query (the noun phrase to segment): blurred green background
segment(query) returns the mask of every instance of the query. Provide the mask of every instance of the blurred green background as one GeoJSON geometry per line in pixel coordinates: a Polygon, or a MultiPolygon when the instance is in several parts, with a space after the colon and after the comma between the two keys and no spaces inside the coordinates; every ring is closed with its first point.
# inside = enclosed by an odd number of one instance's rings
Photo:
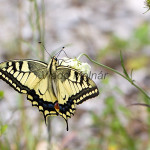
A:
{"type": "MultiPolygon", "coordinates": [[[[48,62],[50,58],[49,54],[44,51],[42,46],[37,42],[41,41],[52,56],[63,46],[66,46],[65,51],[69,57],[73,58],[78,57],[81,53],[85,53],[91,58],[98,62],[102,63],[122,72],[120,57],[120,49],[124,58],[124,64],[129,74],[133,68],[132,79],[149,94],[150,88],[150,30],[150,13],[142,14],[147,10],[144,4],[144,0],[91,0],[46,0],[13,0],[13,2],[8,0],[0,0],[0,62],[13,59],[36,59],[48,62]]],[[[36,107],[32,107],[30,102],[26,100],[26,95],[21,95],[16,92],[4,82],[0,80],[0,150],[78,150],[150,150],[150,112],[149,108],[140,106],[130,106],[134,103],[150,103],[140,92],[127,81],[119,76],[110,71],[96,65],[92,63],[84,57],[80,61],[87,62],[91,65],[91,71],[98,74],[102,72],[103,74],[108,73],[105,79],[93,79],[96,83],[100,91],[99,96],[78,106],[74,116],[69,121],[69,132],[66,131],[66,125],[63,119],[59,117],[51,117],[51,127],[49,131],[45,124],[43,116],[36,107]]],[[[60,58],[66,55],[62,52],[60,58]]]]}

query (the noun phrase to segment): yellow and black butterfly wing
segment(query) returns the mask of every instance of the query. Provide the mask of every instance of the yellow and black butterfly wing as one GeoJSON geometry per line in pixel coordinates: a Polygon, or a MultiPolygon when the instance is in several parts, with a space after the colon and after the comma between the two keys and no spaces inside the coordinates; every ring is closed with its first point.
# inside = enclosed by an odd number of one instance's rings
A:
{"type": "MultiPolygon", "coordinates": [[[[34,90],[36,94],[36,97],[38,94],[38,101],[36,101],[36,105],[37,105],[40,111],[42,111],[45,118],[45,122],[46,121],[46,117],[49,115],[54,116],[58,115],[58,113],[55,109],[54,107],[57,102],[57,98],[56,97],[53,89],[52,84],[51,76],[48,75],[40,81],[34,88],[34,90]],[[40,103],[40,107],[39,105],[40,103]]],[[[33,95],[32,93],[31,97],[33,95]]]]}
{"type": "MultiPolygon", "coordinates": [[[[66,121],[74,114],[76,105],[81,103],[90,98],[96,97],[99,93],[98,89],[96,85],[89,77],[78,70],[71,68],[72,67],[58,65],[57,61],[54,56],[51,60],[49,64],[34,60],[16,60],[0,63],[0,78],[7,82],[11,86],[17,91],[24,94],[27,94],[27,99],[30,100],[33,106],[37,106],[43,113],[45,120],[48,115],[59,115],[65,119],[66,121]]],[[[67,128],[68,130],[68,125],[67,128]]]]}
{"type": "Polygon", "coordinates": [[[37,106],[39,109],[39,111],[42,111],[45,118],[46,120],[46,116],[49,115],[58,115],[58,112],[55,111],[54,105],[57,100],[52,87],[51,79],[48,75],[47,68],[47,64],[39,61],[33,60],[13,60],[15,61],[10,61],[1,63],[0,66],[0,78],[5,81],[17,91],[20,93],[27,94],[27,99],[30,100],[33,106],[37,106]]]}
{"type": "Polygon", "coordinates": [[[99,95],[99,91],[96,85],[88,76],[77,70],[70,67],[64,66],[58,66],[56,72],[56,81],[57,95],[59,106],[59,114],[66,120],[71,117],[71,114],[74,114],[76,104],[79,104],[90,98],[97,97],[95,96],[99,95]]]}

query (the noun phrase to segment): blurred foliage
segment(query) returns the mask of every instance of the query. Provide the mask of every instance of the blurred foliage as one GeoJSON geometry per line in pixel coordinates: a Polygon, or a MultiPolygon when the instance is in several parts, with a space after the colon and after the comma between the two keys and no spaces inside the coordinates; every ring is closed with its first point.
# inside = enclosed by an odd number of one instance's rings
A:
{"type": "Polygon", "coordinates": [[[2,136],[4,134],[8,127],[8,125],[0,125],[0,136],[2,136]]]}
{"type": "Polygon", "coordinates": [[[149,57],[147,56],[140,56],[136,57],[138,56],[134,57],[134,55],[132,58],[128,58],[128,60],[126,64],[126,68],[129,70],[135,69],[133,70],[135,70],[146,67],[149,63],[149,57]]]}
{"type": "Polygon", "coordinates": [[[150,0],[145,0],[145,3],[147,10],[145,13],[149,11],[150,9],[150,0]]]}
{"type": "MultiPolygon", "coordinates": [[[[148,149],[149,148],[149,144],[145,145],[146,144],[141,141],[140,143],[138,138],[134,138],[126,127],[127,126],[127,122],[126,121],[126,126],[123,122],[120,116],[120,115],[127,120],[131,120],[132,115],[128,108],[121,105],[120,106],[115,102],[115,97],[111,96],[108,96],[105,100],[106,107],[105,108],[101,116],[100,117],[96,114],[95,113],[91,113],[93,119],[94,125],[93,125],[96,131],[95,134],[91,140],[90,138],[87,146],[87,150],[95,149],[96,150],[100,149],[115,150],[136,150],[140,148],[138,147],[144,147],[148,149]]],[[[146,122],[145,124],[149,127],[150,127],[146,122]]],[[[147,132],[147,137],[148,135],[150,139],[150,136],[147,132]]],[[[135,129],[130,129],[133,130],[135,129]]]]}
{"type": "Polygon", "coordinates": [[[120,62],[118,55],[119,56],[120,51],[122,51],[125,58],[125,62],[124,62],[127,69],[127,70],[131,70],[134,69],[134,70],[142,68],[147,66],[150,64],[149,60],[149,56],[145,53],[144,52],[141,56],[141,51],[145,49],[145,47],[149,47],[150,45],[150,36],[149,32],[150,28],[148,23],[144,23],[140,25],[133,31],[131,38],[130,36],[130,38],[126,40],[116,36],[117,35],[110,35],[110,39],[108,44],[105,48],[100,50],[98,55],[97,60],[101,60],[102,63],[103,61],[107,62],[107,65],[111,66],[115,65],[115,66],[120,64],[115,64],[120,62]],[[110,56],[113,60],[109,61],[110,56]]]}
{"type": "MultiPolygon", "coordinates": [[[[44,6],[43,8],[39,10],[39,8],[37,0],[31,0],[29,13],[27,16],[27,18],[29,22],[30,27],[32,30],[32,37],[30,40],[30,42],[23,39],[22,34],[23,27],[22,24],[22,20],[23,14],[20,13],[19,24],[20,25],[18,31],[19,33],[17,38],[15,38],[13,42],[7,41],[9,42],[5,44],[6,50],[8,49],[8,53],[4,56],[6,60],[11,58],[11,59],[15,58],[21,59],[28,58],[28,55],[38,55],[35,57],[38,57],[40,61],[44,59],[44,50],[42,46],[40,46],[38,42],[41,41],[44,45],[44,29],[45,31],[44,22],[44,6]],[[26,52],[23,51],[24,44],[31,50],[26,52]]],[[[34,124],[26,117],[26,112],[24,99],[27,99],[22,95],[20,95],[17,100],[17,104],[18,106],[16,109],[19,111],[20,117],[17,121],[17,124],[13,124],[3,125],[0,121],[0,150],[11,150],[9,149],[16,150],[35,150],[41,138],[42,128],[41,124],[41,120],[40,118],[37,122],[38,126],[38,132],[36,132],[36,135],[33,131],[35,127],[30,124],[34,124]],[[13,135],[13,139],[9,139],[9,134],[13,135]]],[[[22,8],[21,6],[22,4],[18,2],[18,11],[22,13],[22,8]]],[[[0,99],[4,98],[4,92],[0,90],[0,99]]],[[[44,4],[44,1],[41,1],[41,4],[44,4]]],[[[0,115],[0,119],[1,121],[1,117],[0,115]]]]}
{"type": "Polygon", "coordinates": [[[145,24],[140,24],[142,25],[138,27],[134,32],[134,36],[132,40],[134,41],[135,39],[136,45],[139,45],[139,47],[142,46],[149,44],[150,44],[150,37],[149,30],[150,28],[148,23],[143,23],[145,24]]]}
{"type": "Polygon", "coordinates": [[[4,92],[2,91],[0,91],[0,100],[4,98],[4,92]]]}
{"type": "Polygon", "coordinates": [[[140,25],[139,25],[133,32],[131,37],[127,39],[122,39],[122,38],[115,35],[110,34],[110,39],[108,44],[105,48],[100,50],[99,52],[99,56],[98,56],[101,60],[102,58],[106,59],[110,55],[117,56],[121,50],[124,54],[131,53],[132,51],[133,55],[137,52],[135,51],[141,51],[145,46],[149,46],[150,44],[150,38],[149,29],[150,31],[149,23],[144,23],[140,25]],[[115,52],[115,55],[114,54],[115,52]]]}
{"type": "Polygon", "coordinates": [[[107,55],[113,55],[115,53],[116,55],[119,54],[120,50],[124,50],[126,49],[128,45],[128,41],[122,39],[114,35],[110,35],[110,42],[105,48],[100,50],[99,53],[98,59],[99,58],[102,60],[106,58],[107,57],[109,56],[107,55]]]}

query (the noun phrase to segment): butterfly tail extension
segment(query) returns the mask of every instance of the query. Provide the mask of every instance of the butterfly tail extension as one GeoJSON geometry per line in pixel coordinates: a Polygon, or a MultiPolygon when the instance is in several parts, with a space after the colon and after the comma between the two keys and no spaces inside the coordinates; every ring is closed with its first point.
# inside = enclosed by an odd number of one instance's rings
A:
{"type": "Polygon", "coordinates": [[[69,131],[68,118],[64,118],[62,115],[61,117],[65,120],[66,124],[66,130],[69,131]]]}
{"type": "Polygon", "coordinates": [[[69,119],[64,120],[66,121],[66,127],[67,125],[66,130],[69,131],[68,120],[69,119]]]}

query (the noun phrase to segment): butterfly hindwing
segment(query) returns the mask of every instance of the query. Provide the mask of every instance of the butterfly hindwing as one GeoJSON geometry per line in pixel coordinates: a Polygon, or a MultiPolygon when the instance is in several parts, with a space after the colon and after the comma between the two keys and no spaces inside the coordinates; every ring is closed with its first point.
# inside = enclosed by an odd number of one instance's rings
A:
{"type": "Polygon", "coordinates": [[[56,72],[56,84],[58,101],[60,109],[59,110],[59,114],[64,117],[63,118],[67,119],[67,118],[71,117],[71,114],[74,114],[75,110],[76,104],[79,104],[90,98],[92,98],[98,95],[99,93],[98,89],[95,83],[85,74],[77,70],[70,67],[62,66],[58,66],[56,72]],[[57,88],[58,87],[60,88],[57,88]]]}
{"type": "Polygon", "coordinates": [[[42,111],[45,118],[49,115],[58,115],[54,108],[55,101],[57,101],[57,99],[54,93],[51,82],[51,78],[48,79],[47,70],[47,64],[39,61],[29,60],[13,60],[15,61],[10,61],[1,63],[0,66],[0,78],[4,80],[5,81],[17,91],[20,93],[27,94],[27,99],[30,100],[33,106],[37,106],[39,109],[39,111],[42,111]]]}

